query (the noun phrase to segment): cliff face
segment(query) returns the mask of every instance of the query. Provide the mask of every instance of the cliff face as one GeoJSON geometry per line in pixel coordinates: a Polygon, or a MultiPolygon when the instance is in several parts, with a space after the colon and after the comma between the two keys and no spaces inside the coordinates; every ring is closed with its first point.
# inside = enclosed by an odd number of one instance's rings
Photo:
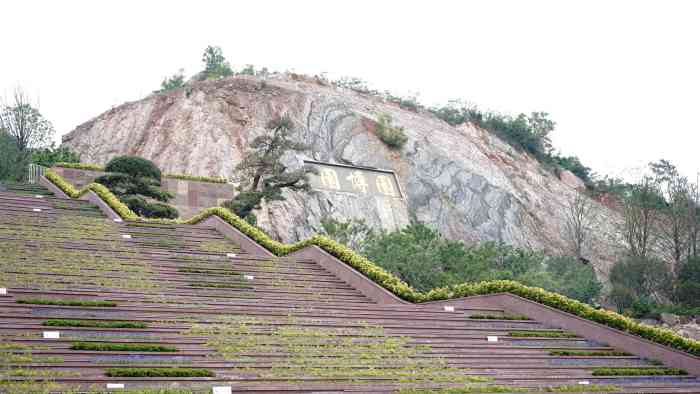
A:
{"type": "MultiPolygon", "coordinates": [[[[165,172],[229,177],[252,139],[261,134],[271,117],[287,113],[295,121],[299,140],[311,145],[311,150],[285,158],[291,166],[305,159],[394,170],[404,191],[407,214],[387,218],[385,208],[364,197],[321,192],[309,196],[289,193],[287,201],[268,204],[258,213],[258,224],[280,240],[288,242],[309,236],[320,228],[320,219],[326,216],[364,218],[371,225],[389,228],[407,223],[410,215],[438,228],[446,237],[468,241],[491,240],[558,253],[568,250],[564,232],[564,210],[575,192],[572,187],[541,167],[536,160],[519,152],[488,132],[468,124],[454,127],[426,113],[412,112],[374,98],[308,80],[298,80],[282,77],[264,80],[251,77],[234,77],[221,80],[202,82],[117,107],[80,126],[64,137],[64,144],[79,152],[84,162],[103,164],[116,155],[127,154],[143,156],[156,162],[165,172]],[[409,139],[401,151],[392,150],[379,140],[374,131],[379,114],[390,114],[394,125],[403,127],[409,139]]],[[[618,219],[602,205],[596,205],[599,217],[589,255],[599,272],[606,273],[615,254],[610,239],[615,236],[611,223],[618,219]]]]}

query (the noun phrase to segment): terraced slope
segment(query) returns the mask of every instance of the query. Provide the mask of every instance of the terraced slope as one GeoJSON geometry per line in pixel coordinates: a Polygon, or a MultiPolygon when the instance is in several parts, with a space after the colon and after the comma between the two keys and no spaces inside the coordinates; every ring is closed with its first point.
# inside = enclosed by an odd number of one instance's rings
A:
{"type": "Polygon", "coordinates": [[[0,295],[0,392],[16,393],[79,390],[104,392],[108,384],[125,384],[121,392],[140,389],[170,388],[175,392],[210,392],[214,386],[233,386],[233,392],[419,392],[419,388],[469,387],[466,392],[494,391],[505,392],[565,390],[632,392],[699,392],[700,381],[694,376],[651,376],[661,372],[673,372],[660,365],[539,323],[492,309],[444,311],[424,306],[377,304],[313,261],[289,258],[263,258],[246,254],[211,227],[183,225],[165,225],[110,221],[88,202],[58,199],[36,186],[7,185],[0,193],[0,287],[7,287],[7,296],[0,295]],[[593,376],[594,372],[606,374],[638,372],[642,376],[593,376]],[[596,370],[603,367],[644,369],[596,370]],[[498,342],[488,342],[487,336],[498,336],[498,342]]]}

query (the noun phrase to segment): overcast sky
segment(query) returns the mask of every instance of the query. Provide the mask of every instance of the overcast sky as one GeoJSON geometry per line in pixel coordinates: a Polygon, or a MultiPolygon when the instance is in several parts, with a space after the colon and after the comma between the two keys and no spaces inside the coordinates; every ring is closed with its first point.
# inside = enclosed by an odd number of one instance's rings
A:
{"type": "Polygon", "coordinates": [[[700,124],[697,120],[700,89],[700,2],[694,1],[446,1],[262,1],[70,1],[21,1],[3,1],[0,28],[0,90],[7,94],[18,84],[40,101],[40,109],[61,134],[123,102],[137,100],[158,87],[162,79],[183,67],[189,76],[201,68],[201,53],[208,44],[221,46],[227,59],[237,68],[247,64],[311,74],[326,72],[332,77],[351,75],[367,80],[377,88],[403,93],[418,92],[420,100],[428,105],[460,98],[487,108],[513,114],[534,111],[549,112],[558,125],[552,140],[563,153],[576,155],[597,172],[617,175],[624,171],[664,157],[671,160],[693,179],[700,168],[700,124]]]}

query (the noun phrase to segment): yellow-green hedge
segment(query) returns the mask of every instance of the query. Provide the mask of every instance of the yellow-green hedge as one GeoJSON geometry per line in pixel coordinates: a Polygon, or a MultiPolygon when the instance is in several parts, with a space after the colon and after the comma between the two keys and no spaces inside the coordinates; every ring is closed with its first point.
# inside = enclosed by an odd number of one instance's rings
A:
{"type": "Polygon", "coordinates": [[[50,169],[44,176],[71,197],[77,198],[89,190],[93,190],[124,219],[164,223],[195,224],[215,215],[251,238],[277,256],[283,256],[314,244],[362,273],[378,284],[405,300],[417,303],[499,293],[510,293],[554,308],[593,321],[645,338],[654,342],[681,350],[700,357],[700,342],[679,336],[670,330],[646,325],[609,310],[597,309],[589,305],[562,295],[539,288],[526,286],[516,282],[504,280],[462,284],[446,287],[433,289],[427,292],[419,292],[395,276],[344,245],[326,237],[318,235],[293,244],[284,244],[271,238],[260,229],[251,225],[224,207],[214,207],[206,209],[188,220],[150,219],[141,218],[136,215],[123,204],[104,186],[94,183],[79,191],[50,169]]]}
{"type": "MultiPolygon", "coordinates": [[[[163,176],[166,178],[195,181],[213,183],[219,183],[223,184],[228,182],[227,178],[215,177],[197,176],[193,175],[181,174],[164,174],[163,176]]],[[[67,168],[72,169],[77,169],[95,171],[100,171],[104,172],[105,168],[102,166],[92,164],[80,163],[72,163],[58,162],[53,167],[67,168]]]]}

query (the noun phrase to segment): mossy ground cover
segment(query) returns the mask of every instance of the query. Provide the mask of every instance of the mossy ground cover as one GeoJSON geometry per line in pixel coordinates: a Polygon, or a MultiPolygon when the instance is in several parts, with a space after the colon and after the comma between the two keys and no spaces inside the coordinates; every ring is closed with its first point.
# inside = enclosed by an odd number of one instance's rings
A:
{"type": "Polygon", "coordinates": [[[208,337],[207,345],[216,351],[217,356],[229,361],[242,362],[235,373],[255,374],[261,378],[295,380],[307,377],[334,380],[346,380],[363,383],[372,378],[382,378],[399,382],[441,382],[456,383],[485,382],[491,379],[465,375],[464,370],[450,367],[444,359],[433,355],[429,358],[421,357],[431,352],[430,346],[411,346],[408,337],[396,337],[387,335],[382,328],[358,322],[356,328],[318,328],[299,325],[306,320],[292,317],[288,318],[287,325],[267,326],[265,320],[240,317],[220,317],[214,324],[194,324],[187,334],[208,337]],[[280,356],[268,359],[271,366],[267,369],[245,368],[245,362],[256,362],[255,355],[271,353],[280,356]]]}
{"type": "Polygon", "coordinates": [[[227,253],[239,251],[239,247],[235,245],[231,242],[227,240],[208,240],[200,243],[199,248],[202,252],[219,253],[227,253]]]}
{"type": "Polygon", "coordinates": [[[3,275],[3,282],[13,287],[48,288],[60,289],[88,285],[112,288],[139,289],[149,289],[157,287],[156,283],[150,279],[152,273],[147,263],[133,252],[128,254],[129,259],[121,259],[117,257],[125,257],[124,248],[117,239],[118,235],[105,219],[80,216],[62,217],[46,219],[31,216],[22,219],[22,223],[0,227],[0,237],[6,238],[0,244],[0,271],[3,275]],[[75,247],[75,242],[82,242],[86,248],[75,247]]]}

